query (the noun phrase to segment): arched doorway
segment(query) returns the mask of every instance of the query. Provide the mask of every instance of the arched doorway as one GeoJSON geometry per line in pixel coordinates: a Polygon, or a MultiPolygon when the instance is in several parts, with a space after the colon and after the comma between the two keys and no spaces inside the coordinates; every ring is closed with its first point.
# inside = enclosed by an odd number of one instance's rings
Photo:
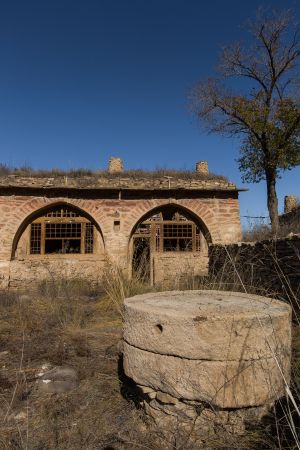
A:
{"type": "Polygon", "coordinates": [[[210,235],[204,224],[189,211],[177,205],[166,205],[151,212],[138,223],[133,232],[131,244],[132,256],[132,271],[133,275],[147,282],[154,283],[162,281],[165,277],[164,274],[169,277],[173,275],[177,276],[180,271],[182,276],[187,269],[187,262],[190,266],[189,271],[200,275],[200,265],[203,269],[204,274],[207,263],[207,244],[210,240],[210,235]]]}

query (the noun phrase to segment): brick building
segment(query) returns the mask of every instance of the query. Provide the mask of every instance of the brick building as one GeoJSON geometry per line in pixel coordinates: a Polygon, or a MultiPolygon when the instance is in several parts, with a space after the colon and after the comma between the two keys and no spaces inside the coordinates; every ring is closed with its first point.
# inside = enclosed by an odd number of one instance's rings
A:
{"type": "Polygon", "coordinates": [[[206,163],[197,163],[195,174],[187,176],[179,172],[173,177],[155,173],[124,172],[122,161],[111,158],[109,171],[82,177],[60,176],[50,177],[34,175],[30,177],[13,174],[0,177],[0,287],[25,287],[43,279],[58,277],[77,277],[95,281],[100,281],[108,260],[117,262],[131,276],[135,271],[152,283],[159,283],[186,273],[194,275],[206,273],[207,267],[207,244],[236,242],[241,239],[238,193],[236,186],[222,178],[209,175],[206,163]]]}

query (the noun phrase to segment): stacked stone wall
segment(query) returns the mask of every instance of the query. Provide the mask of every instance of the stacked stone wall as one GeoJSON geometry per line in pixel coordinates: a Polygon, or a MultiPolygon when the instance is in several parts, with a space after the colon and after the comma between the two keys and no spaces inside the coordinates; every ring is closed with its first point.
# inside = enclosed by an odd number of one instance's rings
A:
{"type": "Polygon", "coordinates": [[[287,231],[295,232],[299,232],[300,214],[300,207],[298,206],[297,206],[279,217],[279,222],[281,227],[283,227],[287,231]]]}
{"type": "MultiPolygon", "coordinates": [[[[131,177],[119,171],[112,170],[109,177],[104,177],[100,175],[76,177],[61,176],[55,177],[32,177],[11,175],[4,177],[0,177],[0,187],[6,188],[12,188],[16,187],[23,188],[42,188],[47,189],[51,188],[70,189],[96,189],[107,188],[116,189],[120,188],[153,190],[154,189],[166,190],[170,188],[175,189],[211,189],[235,191],[237,187],[232,183],[219,177],[203,178],[203,172],[196,172],[195,177],[189,178],[182,178],[180,175],[172,177],[156,176],[154,175],[147,178],[137,176],[131,177]]],[[[121,169],[120,163],[117,162],[118,168],[121,169]]],[[[117,166],[113,163],[113,169],[117,166]]]]}
{"type": "Polygon", "coordinates": [[[300,274],[300,235],[295,235],[288,238],[276,240],[269,240],[253,243],[240,243],[228,245],[209,245],[209,271],[211,276],[217,283],[221,283],[231,288],[241,289],[245,289],[249,292],[258,291],[263,294],[272,295],[282,299],[295,301],[299,298],[300,274]]]}

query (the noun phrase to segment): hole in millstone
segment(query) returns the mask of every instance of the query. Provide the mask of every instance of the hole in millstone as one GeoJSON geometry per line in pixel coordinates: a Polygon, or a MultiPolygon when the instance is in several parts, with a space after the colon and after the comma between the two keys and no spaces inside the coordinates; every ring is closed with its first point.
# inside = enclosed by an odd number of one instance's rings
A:
{"type": "Polygon", "coordinates": [[[163,331],[163,326],[160,324],[156,324],[155,329],[156,327],[156,331],[158,331],[160,333],[164,332],[163,331]]]}

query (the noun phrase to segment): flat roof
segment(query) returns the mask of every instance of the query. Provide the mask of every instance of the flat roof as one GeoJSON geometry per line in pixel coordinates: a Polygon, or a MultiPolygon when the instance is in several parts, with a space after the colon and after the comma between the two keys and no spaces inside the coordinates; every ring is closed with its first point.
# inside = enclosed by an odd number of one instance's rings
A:
{"type": "Polygon", "coordinates": [[[0,177],[0,188],[29,188],[50,189],[103,190],[154,190],[178,190],[229,191],[245,191],[248,189],[238,189],[236,185],[224,179],[215,177],[205,179],[197,177],[181,178],[179,173],[178,177],[158,176],[140,177],[126,176],[126,174],[121,174],[118,176],[114,175],[113,177],[104,176],[84,176],[80,177],[62,176],[46,177],[32,176],[8,175],[0,177]]]}

